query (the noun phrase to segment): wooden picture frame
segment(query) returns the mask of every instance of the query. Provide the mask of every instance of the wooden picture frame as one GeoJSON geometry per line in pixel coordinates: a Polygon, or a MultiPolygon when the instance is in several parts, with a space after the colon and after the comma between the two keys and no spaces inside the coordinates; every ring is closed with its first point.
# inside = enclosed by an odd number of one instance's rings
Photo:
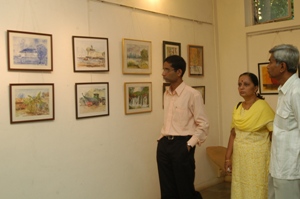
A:
{"type": "Polygon", "coordinates": [[[163,60],[168,57],[172,55],[177,55],[181,56],[181,44],[177,42],[165,41],[163,41],[163,60]]]}
{"type": "Polygon", "coordinates": [[[72,35],[73,56],[73,60],[74,72],[105,72],[109,71],[109,49],[108,38],[96,37],[73,36],[72,35]]]}
{"type": "Polygon", "coordinates": [[[125,113],[126,115],[131,114],[143,113],[152,111],[152,83],[150,82],[127,82],[125,83],[124,84],[124,90],[125,98],[124,96],[125,104],[124,102],[125,108],[125,113]]]}
{"type": "Polygon", "coordinates": [[[204,74],[204,68],[203,51],[203,46],[192,45],[188,45],[188,60],[189,76],[203,76],[204,74]]]}
{"type": "Polygon", "coordinates": [[[7,30],[7,39],[8,61],[8,70],[17,70],[40,71],[53,71],[53,58],[52,39],[52,35],[50,34],[39,33],[18,31],[12,30],[7,30]]]}
{"type": "Polygon", "coordinates": [[[205,103],[205,86],[193,86],[191,87],[197,90],[201,93],[203,100],[204,105],[205,103]]]}
{"type": "Polygon", "coordinates": [[[90,82],[88,83],[75,83],[75,88],[76,110],[76,119],[90,118],[93,117],[108,116],[109,114],[109,83],[107,82],[90,82]]]}
{"type": "Polygon", "coordinates": [[[123,74],[151,74],[152,72],[152,45],[151,41],[137,40],[125,38],[123,38],[122,43],[122,70],[123,74]]]}
{"type": "Polygon", "coordinates": [[[45,83],[41,84],[9,84],[10,100],[10,123],[12,124],[26,122],[32,122],[50,120],[54,120],[54,83],[45,83]]]}
{"type": "Polygon", "coordinates": [[[278,94],[278,90],[279,84],[277,80],[273,78],[270,78],[269,75],[267,71],[267,67],[269,63],[267,62],[263,63],[258,63],[258,68],[259,86],[259,90],[260,94],[265,95],[267,95],[278,94]]]}

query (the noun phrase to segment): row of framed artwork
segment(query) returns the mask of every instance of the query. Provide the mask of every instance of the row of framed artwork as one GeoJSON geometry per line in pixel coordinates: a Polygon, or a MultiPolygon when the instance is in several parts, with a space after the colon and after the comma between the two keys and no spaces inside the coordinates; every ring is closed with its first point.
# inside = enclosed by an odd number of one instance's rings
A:
{"type": "MultiPolygon", "coordinates": [[[[54,120],[55,116],[54,83],[48,83],[34,84],[9,84],[10,100],[10,123],[12,124],[17,123],[50,120],[54,120]]],[[[75,83],[75,89],[76,119],[91,118],[91,117],[108,116],[109,114],[109,82],[94,82],[92,83],[75,83]]],[[[125,115],[148,112],[152,111],[152,82],[126,82],[124,85],[124,99],[125,115]]],[[[202,95],[204,103],[205,101],[205,86],[194,86],[202,95]]],[[[169,85],[168,83],[163,83],[163,94],[169,85]]]]}
{"type": "MultiPolygon", "coordinates": [[[[53,71],[53,48],[52,35],[50,34],[9,30],[7,31],[8,57],[8,70],[20,70],[43,71],[53,71]]],[[[73,60],[74,72],[105,72],[109,71],[109,49],[108,38],[96,37],[72,36],[73,60]]],[[[122,43],[122,70],[123,74],[151,74],[152,70],[152,42],[150,41],[139,40],[123,38],[122,43]]],[[[188,67],[189,75],[204,76],[203,46],[193,45],[188,45],[188,67]]],[[[181,55],[181,44],[176,42],[163,41],[163,59],[171,55],[181,55]]]]}

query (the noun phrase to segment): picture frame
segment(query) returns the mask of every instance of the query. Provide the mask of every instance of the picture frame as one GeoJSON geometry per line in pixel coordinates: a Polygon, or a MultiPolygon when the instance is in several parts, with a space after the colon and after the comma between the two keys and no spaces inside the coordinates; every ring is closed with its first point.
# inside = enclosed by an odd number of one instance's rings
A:
{"type": "Polygon", "coordinates": [[[193,45],[188,45],[188,60],[189,76],[203,76],[204,74],[204,67],[203,50],[203,46],[193,45]]]}
{"type": "Polygon", "coordinates": [[[162,96],[162,108],[164,108],[164,95],[165,91],[169,88],[170,84],[170,83],[165,82],[164,84],[163,82],[162,96]]]}
{"type": "Polygon", "coordinates": [[[278,94],[278,90],[279,84],[277,80],[273,78],[270,78],[268,73],[267,71],[267,67],[269,63],[267,62],[263,63],[258,63],[258,67],[259,85],[259,90],[260,94],[265,95],[271,95],[278,94]]]}
{"type": "Polygon", "coordinates": [[[124,85],[124,90],[125,98],[124,96],[125,104],[124,102],[125,108],[125,113],[126,115],[131,114],[143,113],[152,111],[152,83],[150,82],[125,82],[124,85]]]}
{"type": "Polygon", "coordinates": [[[109,83],[107,82],[87,82],[85,83],[75,83],[75,90],[76,112],[76,119],[90,118],[94,117],[107,116],[109,115],[109,83]]]}
{"type": "Polygon", "coordinates": [[[73,36],[72,36],[73,58],[74,73],[75,72],[105,72],[109,71],[109,43],[108,38],[98,37],[73,36]]]}
{"type": "Polygon", "coordinates": [[[122,70],[123,74],[151,74],[152,72],[152,42],[150,41],[138,40],[133,39],[123,38],[122,43],[122,70]]]}
{"type": "Polygon", "coordinates": [[[55,117],[54,112],[54,83],[42,83],[40,84],[9,84],[10,100],[10,123],[12,124],[26,122],[33,122],[49,120],[54,120],[55,117]]]}
{"type": "Polygon", "coordinates": [[[193,88],[200,92],[202,96],[204,105],[205,103],[205,86],[192,86],[192,88],[193,88]]]}
{"type": "Polygon", "coordinates": [[[13,71],[13,70],[30,71],[53,71],[53,60],[52,35],[50,34],[31,32],[27,32],[11,30],[7,30],[7,39],[8,61],[8,70],[13,71]]]}
{"type": "Polygon", "coordinates": [[[169,41],[163,41],[163,60],[169,56],[173,55],[177,55],[181,56],[181,43],[169,41]]]}

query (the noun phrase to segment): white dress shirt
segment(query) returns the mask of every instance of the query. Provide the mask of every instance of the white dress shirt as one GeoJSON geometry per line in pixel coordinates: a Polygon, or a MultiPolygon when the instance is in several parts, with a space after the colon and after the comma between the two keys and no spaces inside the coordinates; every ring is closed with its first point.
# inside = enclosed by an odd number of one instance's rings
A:
{"type": "Polygon", "coordinates": [[[271,156],[270,167],[270,173],[272,177],[280,179],[285,179],[289,180],[296,179],[300,179],[300,80],[296,74],[294,74],[281,86],[278,89],[279,92],[276,112],[274,122],[274,126],[272,138],[271,156]]]}

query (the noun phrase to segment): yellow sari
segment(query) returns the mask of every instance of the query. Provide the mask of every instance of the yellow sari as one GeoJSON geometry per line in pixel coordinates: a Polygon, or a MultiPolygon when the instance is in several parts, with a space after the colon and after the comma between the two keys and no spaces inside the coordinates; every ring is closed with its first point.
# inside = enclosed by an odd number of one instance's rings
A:
{"type": "Polygon", "coordinates": [[[236,106],[233,112],[232,123],[232,128],[235,128],[236,136],[234,140],[232,161],[232,184],[231,199],[267,199],[268,174],[270,151],[270,141],[269,132],[273,130],[273,126],[274,112],[270,106],[263,100],[257,100],[251,107],[249,110],[244,110],[241,104],[236,110],[236,106]]]}

